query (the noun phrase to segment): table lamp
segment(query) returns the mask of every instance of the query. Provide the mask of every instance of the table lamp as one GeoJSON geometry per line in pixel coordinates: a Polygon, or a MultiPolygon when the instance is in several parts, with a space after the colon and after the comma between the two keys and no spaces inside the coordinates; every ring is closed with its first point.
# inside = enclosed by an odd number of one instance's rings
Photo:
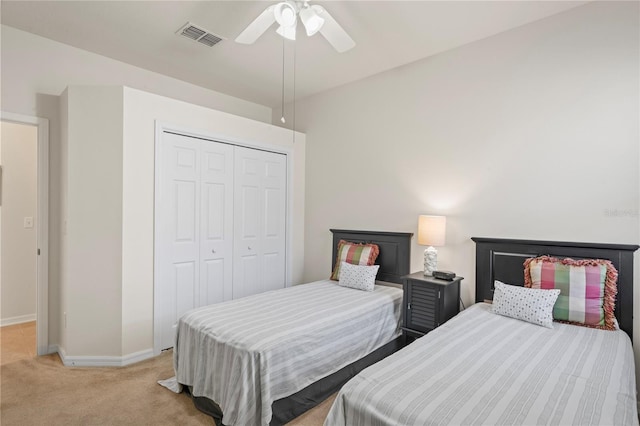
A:
{"type": "Polygon", "coordinates": [[[419,215],[418,232],[418,244],[428,246],[424,253],[424,276],[433,276],[433,271],[437,269],[437,249],[433,246],[443,246],[445,242],[446,216],[423,215],[419,215]]]}

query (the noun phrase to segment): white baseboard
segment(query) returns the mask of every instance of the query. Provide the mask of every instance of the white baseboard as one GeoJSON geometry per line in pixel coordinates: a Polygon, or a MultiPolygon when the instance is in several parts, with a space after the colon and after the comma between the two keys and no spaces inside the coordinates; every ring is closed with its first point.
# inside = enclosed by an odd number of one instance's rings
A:
{"type": "Polygon", "coordinates": [[[29,322],[36,321],[36,314],[34,313],[35,314],[31,314],[13,317],[8,318],[4,318],[0,320],[0,325],[1,327],[29,322]]]}
{"type": "Polygon", "coordinates": [[[154,357],[154,353],[152,348],[130,354],[123,357],[123,366],[132,364],[154,357]]]}
{"type": "Polygon", "coordinates": [[[61,346],[57,351],[62,361],[65,366],[86,367],[120,367],[129,365],[153,357],[153,349],[149,349],[122,356],[68,356],[61,346]]]}

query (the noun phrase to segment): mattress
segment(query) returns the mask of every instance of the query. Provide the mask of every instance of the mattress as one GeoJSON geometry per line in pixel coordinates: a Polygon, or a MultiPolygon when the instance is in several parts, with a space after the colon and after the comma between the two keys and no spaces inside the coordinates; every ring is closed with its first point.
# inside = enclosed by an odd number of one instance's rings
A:
{"type": "Polygon", "coordinates": [[[209,398],[219,404],[223,412],[222,422],[226,425],[264,425],[270,423],[272,402],[287,396],[361,358],[397,337],[399,333],[401,312],[402,290],[393,287],[376,285],[374,291],[368,292],[342,287],[331,281],[321,281],[255,295],[190,311],[179,320],[174,351],[174,366],[178,383],[192,387],[192,394],[209,398]]]}
{"type": "Polygon", "coordinates": [[[358,374],[341,389],[325,421],[325,425],[488,425],[638,425],[634,360],[630,339],[623,331],[607,331],[557,323],[550,329],[493,314],[489,304],[476,304],[425,336],[408,346],[358,374]]]}

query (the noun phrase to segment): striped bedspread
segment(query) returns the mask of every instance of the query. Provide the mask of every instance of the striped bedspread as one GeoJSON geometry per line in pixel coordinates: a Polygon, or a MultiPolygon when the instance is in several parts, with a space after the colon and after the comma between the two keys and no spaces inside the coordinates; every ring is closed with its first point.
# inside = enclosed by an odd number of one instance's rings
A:
{"type": "Polygon", "coordinates": [[[394,287],[376,285],[375,290],[370,292],[341,287],[330,281],[321,281],[251,296],[190,311],[179,320],[174,355],[174,366],[178,383],[193,386],[193,396],[206,396],[219,404],[223,412],[223,424],[228,425],[267,425],[271,418],[271,406],[274,401],[287,396],[363,357],[398,336],[401,312],[402,290],[394,287]]]}
{"type": "Polygon", "coordinates": [[[345,385],[338,395],[326,420],[325,425],[532,425],[638,425],[634,364],[630,339],[623,331],[605,331],[557,323],[550,329],[491,314],[490,305],[477,303],[442,326],[398,352],[364,370],[345,385]]]}

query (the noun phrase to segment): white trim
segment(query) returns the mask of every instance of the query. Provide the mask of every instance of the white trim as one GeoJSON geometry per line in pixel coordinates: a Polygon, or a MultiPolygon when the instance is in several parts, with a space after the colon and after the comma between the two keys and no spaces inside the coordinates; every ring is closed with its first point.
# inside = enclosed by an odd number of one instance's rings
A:
{"type": "Polygon", "coordinates": [[[285,287],[289,287],[292,285],[293,267],[293,250],[294,242],[292,228],[293,228],[294,214],[293,191],[294,193],[294,154],[292,149],[286,156],[287,175],[286,186],[286,216],[287,214],[285,230],[286,245],[285,252],[285,262],[286,266],[285,273],[285,287]]]}
{"type": "Polygon", "coordinates": [[[136,363],[154,357],[153,349],[150,348],[145,350],[126,355],[122,357],[122,365],[124,366],[136,363]]]}
{"type": "Polygon", "coordinates": [[[122,356],[67,356],[63,348],[58,348],[57,351],[64,365],[70,367],[121,367],[133,364],[154,357],[153,349],[149,349],[122,356]]]}
{"type": "Polygon", "coordinates": [[[163,130],[163,126],[157,121],[155,123],[154,148],[154,236],[154,248],[153,261],[154,265],[153,280],[153,313],[154,334],[153,347],[153,353],[158,356],[163,348],[160,348],[162,325],[158,315],[156,315],[158,307],[163,305],[160,293],[156,289],[156,277],[160,276],[159,267],[156,257],[159,250],[158,246],[157,225],[157,213],[159,209],[159,196],[158,192],[160,187],[160,173],[159,173],[161,161],[159,148],[163,130]]]}
{"type": "Polygon", "coordinates": [[[25,323],[29,322],[36,321],[36,314],[34,313],[35,314],[31,314],[13,317],[1,319],[0,322],[0,327],[2,327],[12,325],[25,323]]]}
{"type": "MultiPolygon", "coordinates": [[[[293,202],[293,170],[294,152],[293,148],[232,137],[223,134],[211,133],[204,133],[198,130],[155,120],[155,131],[154,150],[155,154],[154,167],[154,288],[154,338],[153,351],[154,355],[159,355],[164,348],[160,348],[161,337],[160,335],[161,325],[155,313],[160,305],[160,296],[155,287],[156,283],[155,277],[159,275],[158,265],[156,261],[156,254],[159,249],[157,245],[159,240],[156,227],[157,219],[156,215],[159,210],[159,198],[157,192],[160,185],[160,144],[162,140],[162,135],[165,131],[192,137],[230,144],[238,146],[268,151],[285,155],[287,159],[286,200],[287,205],[286,210],[287,214],[285,231],[286,237],[285,264],[285,287],[291,287],[293,272],[293,234],[292,229],[294,216],[293,211],[294,207],[293,202]]],[[[294,137],[298,136],[298,132],[294,132],[294,137]]]]}
{"type": "Polygon", "coordinates": [[[48,228],[49,218],[49,120],[44,118],[5,112],[0,112],[0,121],[12,122],[37,126],[38,141],[37,157],[37,191],[38,219],[36,223],[37,233],[37,248],[41,251],[37,259],[37,294],[36,317],[36,327],[37,355],[43,355],[47,353],[49,336],[48,329],[48,282],[49,236],[48,228]]]}
{"type": "Polygon", "coordinates": [[[182,135],[235,145],[255,149],[288,155],[292,154],[293,150],[287,147],[279,145],[266,143],[233,137],[218,133],[204,133],[199,130],[169,123],[157,120],[155,122],[156,134],[156,142],[155,147],[157,148],[158,137],[164,131],[176,133],[182,135]]]}

